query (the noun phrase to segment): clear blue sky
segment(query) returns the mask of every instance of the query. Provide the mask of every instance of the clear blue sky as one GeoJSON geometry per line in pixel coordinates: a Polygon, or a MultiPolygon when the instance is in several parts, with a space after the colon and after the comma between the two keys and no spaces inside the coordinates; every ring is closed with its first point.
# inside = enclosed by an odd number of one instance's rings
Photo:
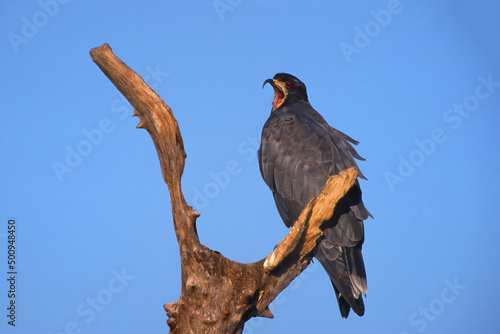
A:
{"type": "Polygon", "coordinates": [[[368,277],[366,316],[341,319],[330,282],[318,263],[311,265],[271,306],[276,319],[259,319],[248,322],[244,333],[498,333],[500,226],[497,220],[500,103],[499,1],[382,0],[355,4],[341,0],[328,2],[212,0],[200,1],[93,1],[43,0],[0,2],[1,101],[0,228],[0,333],[167,333],[163,303],[177,301],[180,291],[180,265],[167,188],[163,182],[156,152],[147,131],[137,128],[129,105],[88,56],[89,49],[107,42],[121,59],[147,80],[172,108],[180,126],[188,156],[182,184],[186,199],[202,214],[197,223],[201,242],[236,261],[253,262],[265,257],[287,233],[258,170],[256,154],[262,127],[270,112],[273,95],[271,88],[261,89],[263,81],[281,71],[294,74],[307,84],[311,104],[335,127],[361,142],[357,151],[368,160],[359,164],[368,181],[361,181],[365,203],[376,219],[367,221],[364,254],[368,277]],[[17,227],[16,328],[8,326],[7,219],[15,218],[17,227]]]}

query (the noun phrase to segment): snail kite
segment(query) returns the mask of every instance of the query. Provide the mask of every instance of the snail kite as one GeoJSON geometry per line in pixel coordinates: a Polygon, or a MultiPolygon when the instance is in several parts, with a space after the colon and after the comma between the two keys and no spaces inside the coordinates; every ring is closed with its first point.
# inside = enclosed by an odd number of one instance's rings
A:
{"type": "MultiPolygon", "coordinates": [[[[272,85],[275,95],[270,116],[263,128],[260,147],[258,153],[260,171],[264,180],[271,190],[279,213],[287,227],[291,227],[311,199],[320,193],[329,177],[351,167],[355,167],[360,178],[365,179],[354,159],[364,160],[351,145],[359,143],[347,135],[331,127],[324,119],[309,103],[305,85],[297,78],[287,73],[279,73],[264,82],[272,85]]],[[[367,292],[366,275],[361,251],[364,238],[364,229],[363,222],[371,215],[362,203],[362,193],[357,179],[355,184],[338,203],[334,215],[314,256],[318,259],[330,277],[337,299],[342,318],[347,318],[350,308],[361,317],[364,313],[364,304],[361,296],[367,292]]]]}

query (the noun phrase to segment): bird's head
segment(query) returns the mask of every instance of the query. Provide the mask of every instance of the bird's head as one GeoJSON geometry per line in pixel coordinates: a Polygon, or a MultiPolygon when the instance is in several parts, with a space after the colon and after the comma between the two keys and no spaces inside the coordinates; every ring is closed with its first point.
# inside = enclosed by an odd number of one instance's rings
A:
{"type": "Polygon", "coordinates": [[[263,84],[263,88],[266,83],[272,84],[275,94],[272,111],[274,111],[287,104],[296,101],[303,101],[308,102],[308,98],[306,88],[303,82],[294,76],[286,73],[277,73],[273,79],[267,79],[263,84]]]}

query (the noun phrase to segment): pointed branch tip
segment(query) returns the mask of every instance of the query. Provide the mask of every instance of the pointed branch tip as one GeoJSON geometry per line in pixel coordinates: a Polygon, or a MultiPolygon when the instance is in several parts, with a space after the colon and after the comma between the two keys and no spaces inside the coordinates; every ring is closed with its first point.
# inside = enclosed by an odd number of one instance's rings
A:
{"type": "Polygon", "coordinates": [[[274,317],[274,316],[270,310],[271,309],[267,308],[266,309],[258,315],[261,317],[273,319],[274,317]]]}

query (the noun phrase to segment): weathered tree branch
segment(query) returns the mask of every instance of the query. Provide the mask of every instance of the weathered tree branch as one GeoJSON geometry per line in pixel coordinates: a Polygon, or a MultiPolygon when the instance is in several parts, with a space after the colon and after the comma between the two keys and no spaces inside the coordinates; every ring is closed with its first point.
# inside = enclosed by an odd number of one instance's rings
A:
{"type": "Polygon", "coordinates": [[[357,176],[356,170],[351,168],[329,179],[320,195],[312,199],[288,234],[267,258],[250,264],[243,264],[231,260],[201,244],[196,231],[196,219],[200,214],[186,203],[181,188],[181,180],[186,156],[179,128],[170,108],[137,74],[113,54],[107,43],[90,51],[91,57],[109,79],[127,99],[135,109],[133,116],[140,117],[139,128],[145,128],[151,136],[158,154],[164,179],[168,186],[171,199],[174,226],[180,250],[181,262],[182,290],[179,301],[163,305],[169,318],[167,322],[171,333],[241,333],[245,322],[252,317],[274,317],[267,306],[307,267],[322,236],[323,225],[331,218],[337,201],[344,196],[353,184],[357,176]]]}

